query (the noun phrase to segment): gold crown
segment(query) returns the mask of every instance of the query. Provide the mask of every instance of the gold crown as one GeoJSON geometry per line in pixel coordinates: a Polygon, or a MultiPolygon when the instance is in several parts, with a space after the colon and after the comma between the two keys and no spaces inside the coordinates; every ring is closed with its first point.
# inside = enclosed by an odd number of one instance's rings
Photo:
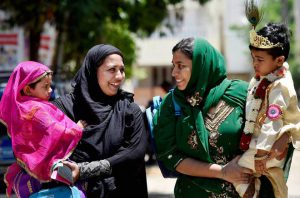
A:
{"type": "Polygon", "coordinates": [[[267,37],[262,37],[264,36],[257,35],[256,30],[255,32],[254,27],[250,32],[250,45],[257,48],[264,49],[268,49],[272,48],[279,47],[283,48],[283,44],[279,43],[279,42],[275,44],[274,44],[270,41],[269,41],[267,37]]]}

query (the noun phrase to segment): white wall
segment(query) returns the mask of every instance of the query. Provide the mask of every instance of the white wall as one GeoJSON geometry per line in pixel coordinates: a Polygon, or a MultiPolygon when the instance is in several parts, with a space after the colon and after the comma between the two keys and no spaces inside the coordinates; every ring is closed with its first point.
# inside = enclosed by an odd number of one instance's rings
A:
{"type": "Polygon", "coordinates": [[[201,37],[205,38],[213,45],[218,49],[220,49],[220,18],[222,7],[218,6],[220,5],[219,0],[212,0],[203,6],[200,5],[198,1],[190,0],[186,0],[181,4],[177,5],[176,7],[172,6],[169,7],[169,16],[164,22],[162,26],[154,33],[149,38],[141,40],[139,39],[137,40],[138,50],[138,54],[137,65],[141,67],[148,66],[171,66],[171,60],[172,56],[171,51],[173,46],[183,38],[192,37],[201,37]],[[176,9],[182,9],[184,10],[182,18],[182,21],[175,21],[175,13],[176,9]],[[171,23],[174,28],[172,32],[164,26],[167,23],[171,23]],[[164,32],[165,36],[160,38],[160,32],[164,32]]]}
{"type": "Polygon", "coordinates": [[[249,57],[250,59],[250,54],[248,46],[249,45],[248,38],[248,31],[244,32],[238,32],[232,30],[232,26],[236,25],[237,26],[247,26],[248,24],[244,12],[244,1],[230,0],[225,0],[224,19],[224,25],[225,55],[227,62],[227,71],[230,73],[248,73],[252,71],[251,63],[249,57]]]}

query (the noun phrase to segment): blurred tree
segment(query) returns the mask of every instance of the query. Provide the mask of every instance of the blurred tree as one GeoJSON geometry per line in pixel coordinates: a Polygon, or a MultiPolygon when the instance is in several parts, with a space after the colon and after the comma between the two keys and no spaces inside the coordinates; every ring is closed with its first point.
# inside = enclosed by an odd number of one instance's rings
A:
{"type": "MultiPolygon", "coordinates": [[[[129,67],[135,59],[135,44],[133,38],[133,33],[140,37],[147,36],[152,33],[167,15],[167,5],[179,3],[184,0],[87,0],[79,0],[75,1],[67,0],[0,0],[0,9],[4,11],[9,15],[7,23],[14,27],[16,25],[24,28],[25,34],[29,41],[29,55],[31,60],[38,60],[38,50],[40,42],[40,37],[45,22],[49,22],[54,25],[57,31],[57,45],[52,66],[53,72],[64,70],[70,71],[70,69],[76,72],[85,54],[90,47],[98,43],[110,43],[119,47],[124,53],[126,58],[125,62],[129,67]],[[67,64],[75,66],[65,68],[67,64]]],[[[198,0],[201,5],[210,0],[198,0]]]]}
{"type": "MultiPolygon", "coordinates": [[[[294,9],[295,19],[295,34],[294,32],[295,38],[295,43],[300,43],[300,1],[295,1],[294,9]]],[[[299,65],[300,61],[300,46],[298,45],[296,45],[296,56],[295,54],[296,58],[296,61],[299,65]]],[[[300,70],[300,68],[299,66],[297,70],[300,70]]],[[[299,72],[300,74],[300,71],[299,72]]]]}
{"type": "Polygon", "coordinates": [[[298,97],[300,96],[300,63],[298,58],[296,54],[298,49],[296,43],[297,44],[296,40],[299,35],[297,35],[297,29],[296,25],[295,20],[296,15],[295,17],[296,12],[290,12],[294,10],[294,6],[297,6],[297,1],[300,1],[298,0],[267,0],[265,6],[266,7],[268,8],[268,12],[265,12],[266,17],[266,21],[282,22],[288,25],[292,33],[290,42],[291,46],[289,59],[288,60],[293,78],[298,97]]]}

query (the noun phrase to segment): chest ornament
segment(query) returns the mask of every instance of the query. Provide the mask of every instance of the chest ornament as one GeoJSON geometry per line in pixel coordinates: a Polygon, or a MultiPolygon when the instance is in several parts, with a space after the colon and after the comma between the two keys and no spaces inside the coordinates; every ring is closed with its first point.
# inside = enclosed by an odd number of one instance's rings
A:
{"type": "Polygon", "coordinates": [[[202,100],[203,100],[202,96],[201,98],[199,92],[196,92],[194,95],[189,97],[189,96],[186,98],[188,103],[190,103],[190,105],[194,107],[195,106],[199,106],[202,100]]]}
{"type": "Polygon", "coordinates": [[[191,149],[195,150],[196,148],[197,150],[198,145],[198,141],[197,137],[196,132],[194,129],[192,132],[188,137],[188,144],[190,145],[191,149]]]}

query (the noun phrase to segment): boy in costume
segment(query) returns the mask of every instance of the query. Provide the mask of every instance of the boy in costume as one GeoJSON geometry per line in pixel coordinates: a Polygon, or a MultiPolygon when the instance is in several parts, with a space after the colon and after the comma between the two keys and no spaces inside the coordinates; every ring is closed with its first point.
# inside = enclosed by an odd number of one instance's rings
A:
{"type": "Polygon", "coordinates": [[[289,54],[290,46],[289,39],[290,33],[287,27],[283,24],[269,23],[256,33],[255,28],[261,18],[257,6],[251,0],[246,2],[246,10],[247,18],[254,27],[250,32],[250,44],[249,46],[253,62],[253,67],[255,71],[255,75],[251,80],[248,89],[246,108],[246,121],[240,144],[241,149],[245,151],[239,161],[239,165],[245,167],[252,169],[255,173],[254,179],[248,184],[235,184],[236,189],[241,197],[257,197],[260,186],[258,178],[262,173],[268,177],[272,184],[276,198],[283,198],[288,196],[288,192],[282,169],[285,161],[285,157],[270,159],[269,153],[275,141],[283,135],[287,135],[291,137],[292,141],[299,141],[300,137],[299,127],[300,125],[300,114],[297,97],[292,78],[287,61],[289,54]]]}

